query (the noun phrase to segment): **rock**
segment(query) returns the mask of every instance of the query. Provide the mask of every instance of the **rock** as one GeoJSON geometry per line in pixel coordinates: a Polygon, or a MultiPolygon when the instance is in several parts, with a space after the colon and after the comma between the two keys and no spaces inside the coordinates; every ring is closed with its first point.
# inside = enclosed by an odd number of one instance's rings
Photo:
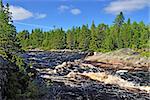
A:
{"type": "Polygon", "coordinates": [[[82,85],[78,86],[74,86],[72,87],[63,83],[59,82],[54,82],[54,84],[50,86],[49,91],[48,98],[46,98],[52,100],[52,99],[69,100],[100,100],[124,100],[128,99],[139,100],[147,100],[148,96],[148,94],[143,93],[139,95],[140,94],[127,91],[123,89],[119,89],[121,88],[110,84],[104,85],[106,84],[100,84],[93,81],[92,84],[83,83],[82,85]],[[105,92],[104,90],[105,88],[105,92]]]}
{"type": "Polygon", "coordinates": [[[128,70],[119,70],[115,72],[117,73],[115,74],[123,75],[123,74],[128,72],[128,70]]]}
{"type": "Polygon", "coordinates": [[[64,67],[68,64],[65,62],[62,63],[62,64],[55,67],[55,69],[59,69],[64,67]]]}
{"type": "MultiPolygon", "coordinates": [[[[56,99],[63,100],[147,100],[149,99],[149,95],[147,91],[149,90],[149,82],[150,84],[148,73],[149,75],[148,67],[143,67],[150,61],[145,58],[140,58],[133,50],[129,49],[124,49],[113,52],[107,53],[99,53],[92,56],[87,57],[88,52],[84,53],[84,52],[61,51],[39,52],[34,53],[26,57],[31,58],[33,57],[38,58],[33,60],[35,67],[34,65],[35,68],[40,67],[36,70],[38,70],[40,74],[44,79],[47,83],[49,80],[53,83],[49,83],[48,87],[47,87],[49,91],[45,95],[47,96],[44,96],[43,100],[58,100],[56,99]],[[84,60],[85,56],[87,61],[88,58],[88,62],[84,60]],[[92,73],[94,74],[89,74],[92,73]]],[[[26,59],[29,60],[31,59],[26,59]]]]}

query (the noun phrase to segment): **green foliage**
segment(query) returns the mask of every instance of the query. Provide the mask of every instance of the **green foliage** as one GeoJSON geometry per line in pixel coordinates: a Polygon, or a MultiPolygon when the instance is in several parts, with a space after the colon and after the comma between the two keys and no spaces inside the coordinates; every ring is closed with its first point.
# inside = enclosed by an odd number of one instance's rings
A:
{"type": "Polygon", "coordinates": [[[124,19],[124,17],[123,12],[120,12],[120,15],[119,13],[115,19],[114,23],[116,27],[121,27],[123,25],[125,17],[124,19]]]}
{"type": "MultiPolygon", "coordinates": [[[[16,55],[14,55],[11,61],[11,62],[16,64],[18,67],[19,68],[19,72],[25,73],[25,69],[26,65],[24,62],[24,59],[16,55]]],[[[26,67],[26,69],[27,69],[27,68],[26,67]]]]}
{"type": "MultiPolygon", "coordinates": [[[[29,69],[29,65],[28,67],[24,62],[23,58],[20,57],[16,55],[15,54],[12,58],[12,60],[10,61],[12,65],[10,66],[14,66],[14,69],[13,70],[9,70],[8,77],[7,90],[8,90],[6,95],[7,95],[8,100],[9,99],[18,100],[19,98],[19,100],[23,98],[35,98],[40,95],[42,94],[41,91],[41,87],[37,86],[39,85],[37,84],[32,80],[31,80],[34,73],[28,72],[27,73],[27,69],[29,69]]],[[[43,92],[45,93],[44,90],[43,92]]]]}
{"type": "Polygon", "coordinates": [[[97,48],[97,36],[96,27],[94,21],[92,23],[91,30],[91,34],[90,47],[91,50],[96,50],[97,48]]]}
{"type": "Polygon", "coordinates": [[[67,48],[70,49],[74,49],[75,47],[75,36],[74,29],[72,30],[68,30],[67,33],[67,41],[66,39],[67,43],[67,48]]]}
{"type": "Polygon", "coordinates": [[[0,10],[0,51],[2,55],[3,53],[3,56],[9,58],[10,60],[12,56],[10,55],[14,54],[14,53],[19,51],[20,46],[16,36],[16,30],[15,26],[13,26],[11,18],[11,13],[9,11],[9,7],[8,3],[6,6],[3,6],[3,4],[1,1],[0,10]]]}
{"type": "Polygon", "coordinates": [[[28,30],[23,30],[23,31],[18,33],[17,36],[17,37],[19,40],[21,44],[22,48],[25,48],[29,46],[30,45],[29,42],[29,34],[28,30]]]}
{"type": "Polygon", "coordinates": [[[10,62],[11,65],[9,66],[13,66],[13,68],[11,71],[9,68],[8,78],[7,89],[8,87],[7,92],[7,97],[10,99],[19,99],[26,90],[28,86],[28,82],[30,81],[30,77],[29,77],[27,72],[26,71],[27,67],[28,68],[24,62],[22,58],[16,55],[13,55],[12,60],[10,62]]]}
{"type": "Polygon", "coordinates": [[[89,29],[88,30],[88,25],[83,25],[81,31],[81,33],[79,35],[79,42],[80,40],[79,45],[79,49],[84,50],[88,50],[90,45],[91,35],[91,33],[89,29]]]}
{"type": "Polygon", "coordinates": [[[143,52],[142,51],[141,56],[146,57],[150,57],[150,52],[148,50],[147,52],[143,52]]]}
{"type": "Polygon", "coordinates": [[[42,46],[43,38],[43,31],[40,29],[36,29],[32,30],[32,32],[30,36],[29,37],[29,41],[28,41],[30,45],[34,48],[38,48],[42,46]]]}
{"type": "MultiPolygon", "coordinates": [[[[22,58],[18,56],[21,52],[22,51],[21,49],[20,42],[23,47],[30,46],[24,41],[28,41],[26,40],[29,39],[29,33],[28,31],[24,31],[21,33],[17,34],[15,26],[13,26],[11,18],[11,14],[9,11],[9,4],[6,4],[6,6],[4,6],[1,0],[0,1],[0,55],[4,57],[8,63],[7,67],[9,68],[4,69],[4,73],[5,72],[8,74],[4,77],[7,79],[7,83],[6,83],[4,88],[6,89],[2,95],[3,95],[9,100],[20,100],[20,99],[28,89],[26,88],[28,88],[30,84],[30,78],[27,71],[28,67],[27,66],[24,62],[23,58],[22,58]],[[20,39],[21,41],[21,42],[19,41],[20,39]]],[[[38,44],[43,43],[38,39],[37,41],[33,40],[36,42],[38,41],[40,43],[38,44]]],[[[36,33],[35,36],[37,36],[39,37],[36,33]]],[[[37,31],[36,32],[33,31],[35,34],[37,31]]],[[[38,45],[33,45],[36,46],[38,45]]],[[[32,38],[32,35],[31,36],[32,38]]]]}
{"type": "Polygon", "coordinates": [[[63,31],[62,27],[61,29],[57,29],[47,32],[44,33],[44,36],[42,44],[42,48],[47,49],[64,49],[66,46],[66,36],[65,31],[63,31]]]}
{"type": "Polygon", "coordinates": [[[29,81],[29,84],[27,88],[27,92],[25,94],[26,97],[29,98],[34,98],[38,96],[39,94],[38,88],[35,82],[33,81],[29,81]]]}

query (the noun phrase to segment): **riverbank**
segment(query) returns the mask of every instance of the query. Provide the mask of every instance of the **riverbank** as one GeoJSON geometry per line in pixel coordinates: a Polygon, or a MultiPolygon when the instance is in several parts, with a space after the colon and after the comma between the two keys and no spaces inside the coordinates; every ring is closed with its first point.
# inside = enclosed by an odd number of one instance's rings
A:
{"type": "Polygon", "coordinates": [[[46,89],[48,89],[44,96],[40,97],[43,99],[54,100],[60,99],[59,100],[110,100],[123,100],[128,99],[139,100],[137,99],[148,100],[149,98],[150,88],[149,73],[150,75],[149,68],[150,61],[148,57],[142,57],[136,52],[130,49],[122,49],[117,51],[106,53],[94,53],[94,55],[88,55],[88,52],[62,51],[34,51],[28,52],[22,55],[25,59],[26,63],[32,64],[32,67],[36,69],[38,73],[38,77],[42,79],[47,86],[46,89]]]}

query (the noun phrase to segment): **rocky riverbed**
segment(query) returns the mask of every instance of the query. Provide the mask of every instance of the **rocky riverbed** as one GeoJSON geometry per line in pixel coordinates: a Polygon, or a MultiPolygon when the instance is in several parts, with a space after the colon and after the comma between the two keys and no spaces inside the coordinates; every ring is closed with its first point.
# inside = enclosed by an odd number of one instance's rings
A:
{"type": "Polygon", "coordinates": [[[32,64],[33,67],[38,68],[47,68],[51,67],[51,68],[61,64],[64,62],[72,61],[80,59],[84,59],[87,53],[83,52],[77,52],[61,51],[29,51],[21,55],[24,59],[25,57],[25,62],[29,64],[32,64]]]}
{"type": "Polygon", "coordinates": [[[43,100],[148,100],[150,99],[149,95],[150,91],[150,84],[149,74],[150,76],[149,67],[149,58],[144,58],[140,57],[140,59],[138,54],[132,51],[127,49],[127,50],[118,51],[114,53],[105,54],[99,53],[92,56],[88,56],[89,53],[85,52],[63,51],[32,51],[24,53],[22,56],[28,64],[37,70],[38,74],[37,76],[43,80],[47,86],[47,92],[40,98],[43,100]],[[129,64],[126,58],[130,59],[129,64]],[[117,58],[115,58],[119,55],[117,54],[121,55],[117,58]]]}

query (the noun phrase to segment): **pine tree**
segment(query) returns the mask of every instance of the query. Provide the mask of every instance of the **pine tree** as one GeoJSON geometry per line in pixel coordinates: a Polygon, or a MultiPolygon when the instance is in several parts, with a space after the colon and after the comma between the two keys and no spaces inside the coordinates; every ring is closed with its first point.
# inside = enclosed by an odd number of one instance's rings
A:
{"type": "Polygon", "coordinates": [[[120,48],[118,49],[123,48],[123,42],[121,38],[122,36],[122,32],[120,31],[122,27],[122,26],[124,23],[125,18],[124,17],[123,12],[120,12],[120,15],[119,13],[115,19],[114,24],[116,37],[116,44],[117,48],[120,48]]]}
{"type": "Polygon", "coordinates": [[[67,33],[67,48],[70,49],[74,49],[75,47],[75,35],[74,30],[75,32],[74,28],[74,26],[72,30],[68,30],[67,33]]]}
{"type": "Polygon", "coordinates": [[[123,24],[125,19],[123,13],[124,12],[120,12],[115,19],[114,23],[117,27],[121,27],[123,24]]]}
{"type": "Polygon", "coordinates": [[[107,25],[106,25],[102,23],[103,24],[99,24],[96,30],[97,35],[96,46],[97,44],[97,49],[95,50],[100,51],[101,51],[103,46],[103,42],[106,36],[107,25]]]}
{"type": "Polygon", "coordinates": [[[6,7],[4,7],[2,1],[0,3],[0,51],[4,56],[9,58],[11,59],[13,54],[14,54],[20,50],[20,46],[18,41],[16,35],[17,34],[15,26],[12,24],[11,15],[11,13],[9,11],[9,6],[7,3],[6,7]]]}
{"type": "Polygon", "coordinates": [[[81,31],[80,36],[79,34],[79,39],[80,43],[79,44],[79,48],[83,50],[88,50],[89,48],[91,36],[90,30],[88,29],[88,25],[83,25],[81,31]]]}
{"type": "MultiPolygon", "coordinates": [[[[11,13],[9,11],[9,5],[3,6],[3,4],[1,0],[0,1],[0,55],[2,55],[6,59],[8,63],[7,67],[6,65],[2,72],[6,73],[4,77],[5,77],[6,81],[7,81],[4,87],[2,87],[3,88],[5,88],[5,91],[2,92],[2,95],[7,97],[1,99],[7,99],[9,100],[16,99],[14,100],[18,99],[19,96],[26,91],[26,89],[29,79],[27,74],[25,70],[25,66],[27,68],[25,65],[25,64],[22,59],[18,56],[21,47],[18,40],[16,36],[17,34],[15,27],[16,26],[13,26],[11,18],[11,13]]],[[[5,83],[1,78],[0,81],[3,81],[5,83]]],[[[0,87],[1,89],[1,86],[0,87]]]]}
{"type": "Polygon", "coordinates": [[[29,44],[33,47],[31,48],[38,48],[42,46],[43,38],[43,31],[40,29],[35,29],[33,30],[32,31],[30,37],[29,37],[31,42],[30,43],[32,44],[29,44]]]}
{"type": "Polygon", "coordinates": [[[59,29],[58,30],[58,34],[59,32],[58,37],[58,42],[57,40],[58,44],[55,45],[58,45],[57,49],[62,49],[66,48],[66,35],[65,31],[61,28],[59,29]]]}
{"type": "Polygon", "coordinates": [[[48,48],[51,49],[62,49],[66,48],[66,35],[65,31],[61,28],[60,29],[56,29],[51,31],[48,38],[49,38],[48,44],[48,48]]]}
{"type": "Polygon", "coordinates": [[[139,46],[140,50],[142,48],[148,48],[147,44],[149,40],[150,36],[150,32],[149,31],[148,26],[145,25],[143,21],[142,20],[139,24],[140,37],[138,38],[140,38],[139,42],[139,46]]]}
{"type": "Polygon", "coordinates": [[[109,51],[117,49],[116,48],[116,38],[114,32],[115,28],[116,27],[112,26],[108,29],[107,30],[106,35],[106,39],[105,37],[103,44],[103,48],[106,50],[104,51],[109,51]]]}
{"type": "Polygon", "coordinates": [[[51,31],[47,31],[49,32],[44,32],[43,37],[42,48],[45,49],[50,49],[49,46],[49,40],[51,31]]]}
{"type": "Polygon", "coordinates": [[[97,48],[97,36],[96,27],[94,21],[92,22],[91,31],[91,35],[90,48],[92,50],[96,50],[97,48]]]}
{"type": "Polygon", "coordinates": [[[132,26],[132,30],[133,34],[132,39],[131,48],[135,49],[133,48],[137,49],[138,49],[138,48],[140,44],[140,37],[139,39],[140,35],[140,32],[137,22],[133,22],[132,26]]]}
{"type": "Polygon", "coordinates": [[[28,30],[24,30],[22,31],[17,34],[17,38],[18,38],[21,44],[22,48],[26,48],[30,45],[29,42],[29,38],[30,32],[29,34],[28,30]]]}
{"type": "Polygon", "coordinates": [[[132,36],[131,27],[130,19],[128,19],[127,23],[123,23],[125,24],[123,25],[121,31],[122,35],[121,38],[123,43],[122,47],[125,48],[129,48],[130,46],[132,36]]]}

